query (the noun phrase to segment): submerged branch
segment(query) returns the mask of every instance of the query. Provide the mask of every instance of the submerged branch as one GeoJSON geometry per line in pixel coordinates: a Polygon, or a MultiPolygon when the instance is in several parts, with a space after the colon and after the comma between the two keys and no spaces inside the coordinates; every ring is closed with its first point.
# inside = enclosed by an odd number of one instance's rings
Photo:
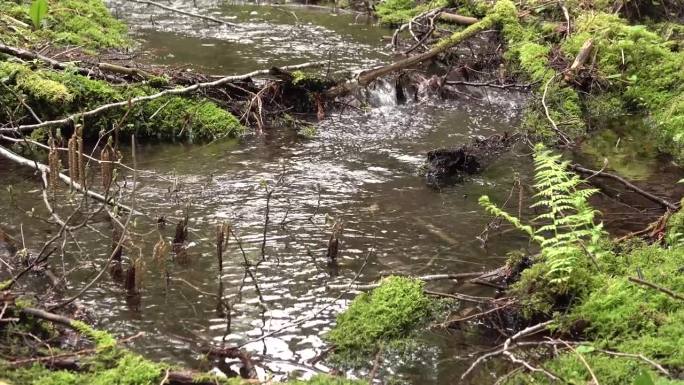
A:
{"type": "Polygon", "coordinates": [[[678,206],[666,200],[646,191],[617,175],[598,170],[598,171],[589,169],[575,164],[570,166],[571,170],[579,173],[608,178],[619,182],[629,189],[660,205],[669,210],[674,211],[678,210],[678,206]]]}
{"type": "Polygon", "coordinates": [[[228,21],[212,17],[178,9],[157,2],[144,0],[127,0],[135,3],[150,5],[161,8],[165,10],[180,14],[205,20],[229,26],[234,27],[240,27],[239,25],[228,21]]]}

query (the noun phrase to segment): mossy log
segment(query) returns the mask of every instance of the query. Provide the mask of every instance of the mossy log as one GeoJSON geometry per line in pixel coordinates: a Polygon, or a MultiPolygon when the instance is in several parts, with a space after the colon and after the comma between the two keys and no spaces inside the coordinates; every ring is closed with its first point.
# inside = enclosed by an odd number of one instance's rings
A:
{"type": "Polygon", "coordinates": [[[487,29],[494,27],[503,21],[516,16],[515,6],[509,0],[500,0],[494,7],[491,13],[481,20],[475,23],[470,25],[462,31],[456,32],[449,37],[440,41],[429,50],[423,53],[400,60],[388,65],[362,72],[358,78],[359,85],[366,86],[376,79],[387,74],[404,69],[423,62],[428,61],[452,47],[466,40],[487,29]]]}

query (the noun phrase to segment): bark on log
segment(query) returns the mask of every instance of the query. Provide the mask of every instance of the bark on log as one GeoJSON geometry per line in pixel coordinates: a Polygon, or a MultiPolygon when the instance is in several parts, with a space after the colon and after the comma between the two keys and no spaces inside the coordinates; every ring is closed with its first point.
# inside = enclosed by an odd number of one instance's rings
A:
{"type": "Polygon", "coordinates": [[[584,65],[590,56],[593,48],[593,39],[590,38],[584,42],[577,55],[573,63],[569,69],[564,76],[564,81],[568,82],[572,81],[575,75],[584,65]]]}
{"type": "Polygon", "coordinates": [[[454,23],[462,25],[471,25],[477,23],[479,20],[473,17],[463,16],[458,14],[446,12],[440,12],[439,18],[443,21],[454,23]]]}

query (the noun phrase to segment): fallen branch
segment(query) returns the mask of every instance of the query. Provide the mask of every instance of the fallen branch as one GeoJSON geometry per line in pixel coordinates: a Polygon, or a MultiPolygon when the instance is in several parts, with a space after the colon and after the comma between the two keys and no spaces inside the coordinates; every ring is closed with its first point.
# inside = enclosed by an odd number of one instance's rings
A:
{"type": "Polygon", "coordinates": [[[443,11],[439,14],[439,18],[443,21],[454,23],[462,25],[471,25],[477,23],[479,20],[473,17],[464,16],[457,14],[443,11]]]}
{"type": "Polygon", "coordinates": [[[177,13],[188,16],[198,18],[217,23],[234,27],[240,27],[239,25],[228,21],[216,18],[187,11],[182,10],[168,6],[162,4],[157,2],[144,0],[127,0],[136,3],[150,5],[158,7],[172,12],[177,13]]]}
{"type": "Polygon", "coordinates": [[[558,76],[557,74],[553,76],[546,82],[541,100],[542,105],[544,109],[545,115],[551,124],[554,131],[558,134],[559,138],[563,141],[566,146],[571,142],[569,138],[563,131],[559,129],[557,125],[550,115],[549,109],[545,101],[548,90],[549,84],[558,76]]]}
{"type": "Polygon", "coordinates": [[[453,81],[447,80],[444,84],[451,85],[462,85],[480,87],[490,87],[502,89],[511,88],[528,88],[532,87],[535,83],[515,84],[500,84],[496,82],[479,82],[457,81],[453,81]]]}
{"type": "Polygon", "coordinates": [[[472,296],[460,293],[450,293],[436,292],[427,290],[423,290],[425,294],[435,296],[454,299],[467,302],[480,303],[491,303],[496,298],[490,297],[484,297],[472,296]]]}
{"type": "MultiPolygon", "coordinates": [[[[419,280],[425,282],[443,280],[453,280],[457,281],[462,279],[473,278],[479,278],[483,276],[483,272],[467,272],[469,273],[448,274],[426,275],[427,276],[410,277],[419,280]]],[[[379,287],[381,283],[377,283],[363,284],[356,284],[349,286],[349,284],[332,284],[327,286],[328,288],[333,289],[367,290],[373,289],[379,287]]]]}
{"type": "Polygon", "coordinates": [[[469,26],[462,31],[454,33],[450,37],[440,41],[428,51],[405,59],[400,60],[391,64],[377,68],[362,72],[358,78],[358,84],[362,86],[366,86],[379,77],[404,69],[431,59],[444,52],[448,49],[480,32],[490,28],[498,21],[497,15],[493,14],[486,17],[480,21],[469,26]]]}
{"type": "Polygon", "coordinates": [[[590,39],[586,40],[580,49],[574,61],[569,70],[565,72],[564,81],[569,82],[573,80],[574,76],[579,69],[584,66],[584,65],[590,56],[593,48],[593,41],[590,37],[590,39]]]}
{"type": "Polygon", "coordinates": [[[684,301],[684,296],[664,287],[655,284],[641,279],[636,277],[628,277],[628,281],[641,285],[646,286],[664,293],[676,299],[684,301]]]}
{"type": "Polygon", "coordinates": [[[546,329],[547,326],[551,324],[553,320],[548,321],[531,326],[524,329],[512,336],[507,339],[503,345],[503,347],[494,351],[484,354],[477,358],[465,372],[461,375],[461,380],[465,379],[479,364],[489,358],[497,355],[502,354],[510,349],[512,343],[521,338],[538,332],[546,329]]]}
{"type": "MultiPolygon", "coordinates": [[[[63,182],[69,186],[73,186],[74,189],[80,192],[85,193],[90,197],[96,200],[109,205],[117,207],[128,212],[133,212],[132,208],[114,201],[112,198],[107,198],[103,195],[82,187],[78,182],[74,181],[69,177],[59,172],[59,177],[63,182]]],[[[39,171],[49,173],[50,171],[47,165],[25,158],[9,150],[4,147],[0,146],[0,156],[12,161],[20,165],[30,167],[39,171]]],[[[136,215],[141,213],[135,212],[136,215]]]]}
{"type": "MultiPolygon", "coordinates": [[[[95,116],[112,109],[124,107],[130,107],[136,104],[156,99],[165,96],[187,94],[198,90],[217,87],[234,81],[243,80],[260,75],[265,75],[269,73],[270,69],[262,69],[241,75],[227,76],[217,80],[209,82],[196,83],[187,87],[169,89],[150,95],[142,96],[123,101],[106,104],[85,112],[78,112],[61,119],[46,121],[39,123],[19,126],[15,128],[0,128],[0,132],[29,132],[41,128],[56,126],[63,126],[81,119],[95,116]]],[[[323,62],[313,62],[283,67],[282,70],[293,70],[323,65],[323,62]]]]}
{"type": "Polygon", "coordinates": [[[601,171],[592,170],[575,164],[570,166],[570,170],[580,173],[603,177],[615,180],[623,184],[628,189],[637,193],[654,202],[659,204],[665,208],[675,212],[678,208],[678,206],[666,200],[648,192],[638,187],[621,177],[617,175],[601,171]]]}

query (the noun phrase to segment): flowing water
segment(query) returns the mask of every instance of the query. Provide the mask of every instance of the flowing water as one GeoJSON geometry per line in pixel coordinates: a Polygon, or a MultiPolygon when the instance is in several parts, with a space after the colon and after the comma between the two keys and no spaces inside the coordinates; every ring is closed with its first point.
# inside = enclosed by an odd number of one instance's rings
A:
{"type": "MultiPolygon", "coordinates": [[[[473,136],[509,132],[517,125],[523,100],[518,94],[501,93],[449,101],[429,99],[420,103],[398,105],[391,91],[380,85],[370,92],[375,106],[366,112],[350,110],[334,114],[321,123],[314,139],[305,139],[287,130],[268,130],[262,135],[201,145],[143,145],[138,147],[137,208],[149,216],[137,216],[133,224],[138,252],[129,251],[127,257],[141,256],[147,265],[141,297],[127,298],[120,284],[105,278],[79,300],[91,310],[99,325],[121,336],[143,331],[147,334],[134,342],[133,348],[153,358],[200,367],[202,358],[191,341],[223,341],[246,346],[268,369],[279,373],[328,371],[324,364],[310,365],[306,363],[327,348],[321,336],[332,327],[336,315],[347,306],[353,295],[328,286],[348,283],[358,274],[358,282],[372,282],[390,273],[419,275],[481,271],[501,266],[507,250],[527,245],[525,238],[509,231],[490,239],[485,249],[477,238],[490,220],[477,205],[478,196],[489,194],[496,203],[506,201],[517,174],[529,175],[529,157],[515,152],[502,156],[481,174],[441,190],[427,187],[419,172],[427,150],[463,144],[473,136]],[[224,317],[217,316],[215,294],[219,288],[214,238],[217,223],[230,222],[240,239],[247,259],[254,262],[265,258],[256,271],[257,286],[245,273],[242,252],[231,236],[220,275],[226,298],[235,302],[229,331],[224,317]],[[155,218],[164,217],[175,222],[187,213],[189,218],[188,261],[165,264],[172,281],[166,281],[152,257],[152,248],[161,235],[169,241],[175,232],[172,224],[156,232],[155,218]],[[334,222],[342,225],[339,269],[327,266],[325,253],[334,222]]],[[[128,22],[150,59],[166,64],[185,66],[219,74],[234,74],[274,65],[294,64],[314,60],[332,60],[334,70],[353,71],[388,59],[382,37],[392,32],[369,24],[363,17],[313,8],[203,2],[170,2],[176,6],[230,19],[243,27],[238,30],[173,15],[159,9],[113,2],[109,5],[128,22]]],[[[420,335],[425,344],[409,361],[387,359],[382,369],[416,384],[454,383],[467,366],[466,355],[486,343],[479,334],[433,329],[420,335]]],[[[0,198],[1,219],[15,235],[21,232],[38,247],[56,229],[25,214],[33,208],[44,215],[35,176],[0,161],[2,177],[22,199],[0,198]]],[[[110,255],[110,224],[101,222],[75,242],[69,238],[66,257],[54,256],[52,267],[58,274],[67,273],[70,282],[85,282],[92,278],[110,255]]],[[[454,285],[445,282],[428,284],[431,289],[448,292],[454,285]]],[[[471,294],[492,295],[488,288],[461,287],[471,294]]],[[[129,192],[133,186],[132,174],[123,175],[129,192]]]]}

